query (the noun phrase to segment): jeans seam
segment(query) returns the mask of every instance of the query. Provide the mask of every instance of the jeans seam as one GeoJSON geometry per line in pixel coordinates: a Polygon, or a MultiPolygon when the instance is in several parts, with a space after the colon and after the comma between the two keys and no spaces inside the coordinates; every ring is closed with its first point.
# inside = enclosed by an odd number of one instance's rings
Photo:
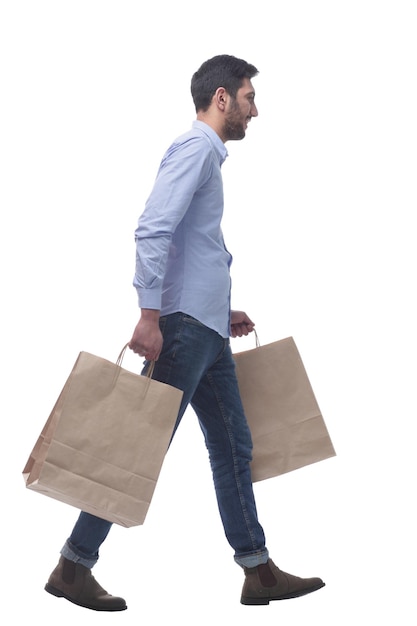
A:
{"type": "Polygon", "coordinates": [[[226,429],[231,448],[234,472],[234,478],[239,495],[239,499],[242,509],[243,516],[245,520],[246,525],[252,544],[253,550],[259,550],[255,544],[255,537],[253,529],[249,522],[249,517],[246,506],[245,499],[242,492],[242,486],[237,474],[237,459],[235,441],[224,411],[224,406],[217,393],[217,389],[212,377],[208,372],[207,377],[213,390],[213,392],[217,400],[226,429]]]}

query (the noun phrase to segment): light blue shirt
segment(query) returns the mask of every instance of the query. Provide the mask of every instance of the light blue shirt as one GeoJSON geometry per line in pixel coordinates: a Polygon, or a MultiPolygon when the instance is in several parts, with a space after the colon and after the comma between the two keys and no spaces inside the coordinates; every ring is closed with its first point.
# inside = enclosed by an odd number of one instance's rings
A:
{"type": "Polygon", "coordinates": [[[221,166],[227,156],[226,146],[211,127],[200,121],[194,121],[191,130],[176,139],[164,155],[151,193],[147,201],[135,232],[136,250],[136,270],[134,280],[141,308],[158,309],[164,315],[180,311],[192,316],[225,338],[230,335],[230,268],[232,257],[225,247],[221,226],[224,205],[221,166]]]}

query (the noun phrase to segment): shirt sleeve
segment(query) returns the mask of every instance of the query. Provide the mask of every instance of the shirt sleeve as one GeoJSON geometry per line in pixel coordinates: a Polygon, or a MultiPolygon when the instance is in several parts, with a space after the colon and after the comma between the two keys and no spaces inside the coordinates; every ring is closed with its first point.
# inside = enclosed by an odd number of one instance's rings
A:
{"type": "Polygon", "coordinates": [[[153,187],[135,231],[136,253],[136,269],[133,283],[138,294],[140,308],[160,309],[163,283],[167,259],[172,236],[178,225],[184,217],[197,190],[210,178],[212,166],[211,147],[204,137],[193,137],[185,141],[174,143],[164,155],[153,187]]]}

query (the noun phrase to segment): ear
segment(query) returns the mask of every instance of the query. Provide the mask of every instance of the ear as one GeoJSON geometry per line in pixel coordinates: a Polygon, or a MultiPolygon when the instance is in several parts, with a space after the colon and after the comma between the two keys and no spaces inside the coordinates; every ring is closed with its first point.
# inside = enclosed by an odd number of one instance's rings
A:
{"type": "Polygon", "coordinates": [[[219,87],[216,91],[214,96],[214,100],[216,104],[217,108],[224,112],[226,106],[227,94],[227,93],[224,87],[219,87]]]}

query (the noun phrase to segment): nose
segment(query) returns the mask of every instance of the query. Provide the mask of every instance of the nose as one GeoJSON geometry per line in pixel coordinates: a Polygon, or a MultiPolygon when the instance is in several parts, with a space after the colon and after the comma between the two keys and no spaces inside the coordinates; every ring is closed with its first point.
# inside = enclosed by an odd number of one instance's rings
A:
{"type": "Polygon", "coordinates": [[[254,104],[256,103],[252,103],[251,110],[251,117],[257,117],[258,115],[258,110],[256,105],[254,104]]]}

